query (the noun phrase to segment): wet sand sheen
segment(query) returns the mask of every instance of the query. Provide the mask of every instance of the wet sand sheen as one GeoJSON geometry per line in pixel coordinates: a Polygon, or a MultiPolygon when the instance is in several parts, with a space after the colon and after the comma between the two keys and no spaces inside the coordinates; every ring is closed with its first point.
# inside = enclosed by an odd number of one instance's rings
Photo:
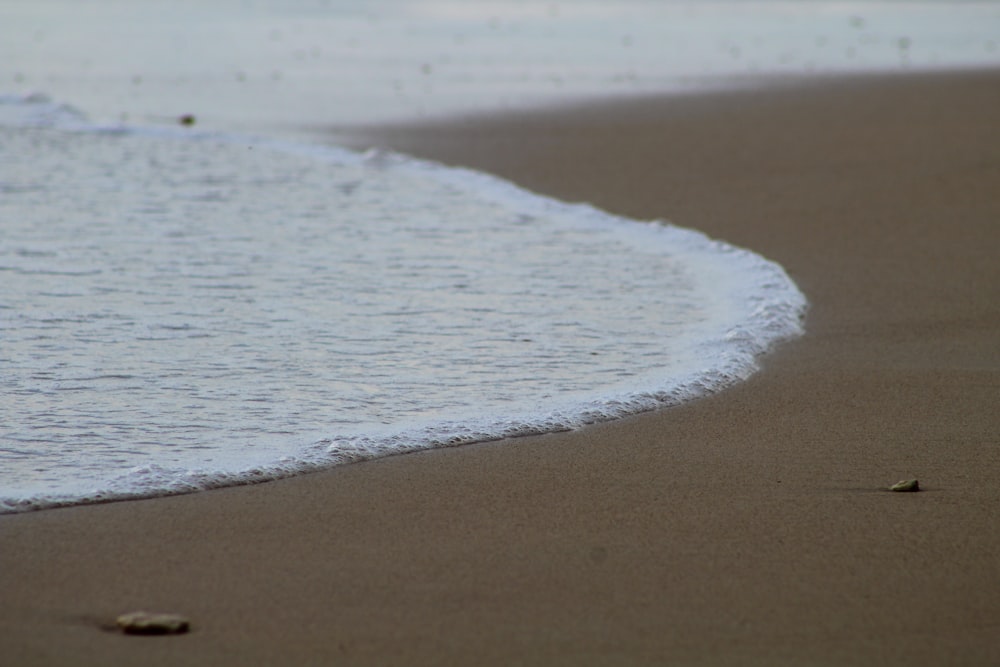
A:
{"type": "Polygon", "coordinates": [[[172,498],[0,517],[1,647],[14,664],[524,664],[900,664],[991,663],[1000,660],[1000,560],[998,415],[1000,305],[1000,138],[995,131],[1000,74],[992,73],[854,78],[761,91],[643,100],[368,132],[358,140],[486,170],[563,200],[583,200],[637,219],[663,217],[752,249],[784,265],[812,302],[807,335],[768,357],[764,371],[735,389],[698,403],[575,432],[391,458],[275,483],[172,498]],[[146,641],[96,630],[120,613],[140,608],[182,612],[192,618],[192,634],[146,641]],[[919,477],[923,492],[897,495],[881,489],[904,477],[919,477]]]}

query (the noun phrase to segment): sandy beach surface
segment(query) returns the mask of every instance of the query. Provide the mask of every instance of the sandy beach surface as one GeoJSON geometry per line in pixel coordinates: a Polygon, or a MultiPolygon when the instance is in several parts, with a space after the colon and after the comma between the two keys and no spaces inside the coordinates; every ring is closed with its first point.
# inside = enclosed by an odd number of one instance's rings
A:
{"type": "Polygon", "coordinates": [[[573,432],[395,457],[254,487],[0,517],[0,663],[14,665],[1000,665],[1000,131],[1000,72],[855,77],[789,84],[759,90],[643,99],[363,131],[353,140],[496,173],[530,189],[642,219],[664,218],[754,250],[783,264],[811,300],[807,335],[769,356],[761,373],[734,389],[693,404],[573,432]],[[116,615],[139,608],[188,614],[194,631],[179,637],[127,637],[109,629],[116,615]],[[890,493],[884,488],[903,478],[920,478],[921,493],[890,493]]]}

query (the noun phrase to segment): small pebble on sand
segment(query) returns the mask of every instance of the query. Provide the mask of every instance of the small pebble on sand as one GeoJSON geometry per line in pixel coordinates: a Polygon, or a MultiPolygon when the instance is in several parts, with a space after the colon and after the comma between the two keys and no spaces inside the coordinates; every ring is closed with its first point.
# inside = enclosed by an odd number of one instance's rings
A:
{"type": "Polygon", "coordinates": [[[189,631],[190,625],[188,619],[181,615],[170,613],[154,613],[142,611],[136,611],[118,616],[116,622],[119,628],[127,634],[159,635],[170,634],[181,634],[189,631]]]}

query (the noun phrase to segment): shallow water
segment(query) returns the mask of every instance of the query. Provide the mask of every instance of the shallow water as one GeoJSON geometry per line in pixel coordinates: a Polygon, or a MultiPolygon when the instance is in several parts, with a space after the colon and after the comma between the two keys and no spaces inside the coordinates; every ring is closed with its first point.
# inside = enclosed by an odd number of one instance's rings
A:
{"type": "Polygon", "coordinates": [[[310,127],[402,120],[470,111],[492,111],[582,98],[741,84],[758,75],[962,67],[1000,64],[1000,3],[939,1],[709,0],[574,0],[568,3],[531,0],[203,0],[96,0],[16,0],[5,3],[0,29],[0,92],[42,91],[82,107],[98,122],[156,123],[189,112],[217,129],[287,131],[310,127]]]}
{"type": "Polygon", "coordinates": [[[0,177],[3,242],[0,251],[4,417],[0,422],[0,484],[8,509],[191,489],[281,475],[333,463],[440,445],[562,429],[676,402],[716,390],[752,372],[756,357],[775,341],[798,333],[804,300],[778,266],[677,227],[634,222],[529,194],[483,174],[445,168],[388,154],[360,155],[337,149],[223,134],[92,126],[72,110],[37,99],[6,99],[7,115],[22,118],[0,129],[0,152],[30,158],[6,162],[0,177]]]}

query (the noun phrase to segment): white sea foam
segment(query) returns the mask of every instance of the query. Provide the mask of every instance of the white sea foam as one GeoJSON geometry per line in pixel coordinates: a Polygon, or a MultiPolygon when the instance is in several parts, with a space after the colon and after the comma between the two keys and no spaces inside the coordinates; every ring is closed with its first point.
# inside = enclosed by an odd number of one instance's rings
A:
{"type": "Polygon", "coordinates": [[[720,390],[750,375],[771,345],[800,333],[806,300],[780,267],[758,256],[666,223],[629,221],[582,204],[568,204],[537,195],[488,175],[385,153],[360,154],[336,148],[176,128],[92,126],[81,112],[41,96],[0,98],[0,285],[2,419],[0,423],[0,512],[165,494],[266,480],[342,463],[409,451],[567,429],[678,403],[720,390]]]}

